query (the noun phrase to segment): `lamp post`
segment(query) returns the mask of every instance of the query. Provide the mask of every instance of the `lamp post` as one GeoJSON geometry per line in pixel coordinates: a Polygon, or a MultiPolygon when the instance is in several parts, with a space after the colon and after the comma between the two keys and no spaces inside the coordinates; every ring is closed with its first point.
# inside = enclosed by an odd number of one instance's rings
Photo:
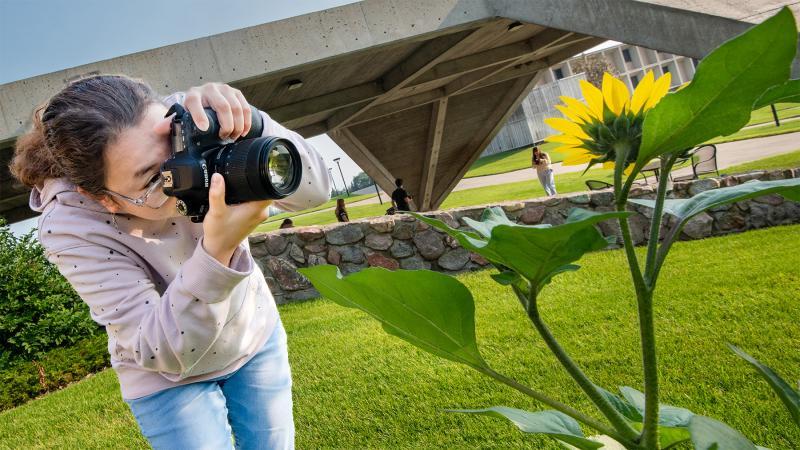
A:
{"type": "Polygon", "coordinates": [[[383,204],[383,203],[378,186],[374,179],[372,179],[373,184],[375,188],[378,199],[381,205],[383,204]]]}
{"type": "Polygon", "coordinates": [[[338,188],[335,183],[334,177],[332,175],[332,168],[329,167],[328,170],[330,179],[335,191],[339,192],[338,191],[338,188]]]}
{"type": "Polygon", "coordinates": [[[346,192],[348,197],[350,196],[349,190],[348,190],[346,182],[341,169],[340,162],[339,162],[341,158],[336,158],[332,161],[336,162],[337,166],[339,169],[340,173],[344,186],[344,188],[346,192]]]}

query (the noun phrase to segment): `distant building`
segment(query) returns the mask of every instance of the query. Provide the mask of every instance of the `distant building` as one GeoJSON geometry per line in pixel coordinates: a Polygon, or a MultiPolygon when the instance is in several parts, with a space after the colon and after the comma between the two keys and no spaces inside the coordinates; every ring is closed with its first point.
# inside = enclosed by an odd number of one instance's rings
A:
{"type": "Polygon", "coordinates": [[[631,91],[635,88],[648,71],[653,71],[657,78],[668,72],[672,74],[671,87],[676,87],[692,79],[698,62],[694,59],[625,44],[621,44],[593,52],[581,54],[547,69],[539,85],[531,91],[483,153],[484,156],[528,146],[557,132],[544,124],[544,119],[551,117],[562,117],[560,112],[553,107],[560,103],[559,96],[563,95],[583,100],[579,87],[579,80],[586,79],[586,75],[577,69],[585,58],[598,55],[602,55],[614,71],[616,76],[625,82],[631,91]]]}

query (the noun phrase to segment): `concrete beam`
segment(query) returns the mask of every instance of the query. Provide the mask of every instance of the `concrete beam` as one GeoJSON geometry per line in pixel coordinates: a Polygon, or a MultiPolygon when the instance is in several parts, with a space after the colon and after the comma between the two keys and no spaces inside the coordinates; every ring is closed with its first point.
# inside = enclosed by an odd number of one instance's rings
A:
{"type": "MultiPolygon", "coordinates": [[[[670,6],[639,1],[609,0],[493,0],[494,13],[499,16],[548,27],[566,30],[684,56],[701,59],[722,43],[748,29],[752,24],[737,20],[732,16],[725,17],[698,12],[704,8],[703,3],[689,0],[675,0],[667,2],[670,6]]],[[[797,54],[793,68],[793,78],[800,78],[800,54],[797,54]]],[[[753,2],[742,1],[751,11],[753,2]]],[[[737,4],[736,0],[726,3],[737,4]]]]}
{"type": "Polygon", "coordinates": [[[431,197],[433,189],[439,156],[447,110],[448,99],[446,97],[439,100],[433,104],[433,110],[431,116],[431,123],[429,127],[429,133],[425,159],[422,166],[423,170],[419,190],[421,201],[420,207],[422,211],[427,211],[431,209],[431,197]]]}
{"type": "Polygon", "coordinates": [[[498,103],[499,105],[484,122],[484,126],[480,129],[475,131],[474,136],[463,148],[462,153],[469,155],[461,164],[455,177],[451,179],[441,179],[437,184],[436,194],[431,204],[431,209],[437,209],[445,199],[501,128],[542,76],[541,72],[535,75],[527,77],[519,78],[509,90],[505,97],[498,103]]]}

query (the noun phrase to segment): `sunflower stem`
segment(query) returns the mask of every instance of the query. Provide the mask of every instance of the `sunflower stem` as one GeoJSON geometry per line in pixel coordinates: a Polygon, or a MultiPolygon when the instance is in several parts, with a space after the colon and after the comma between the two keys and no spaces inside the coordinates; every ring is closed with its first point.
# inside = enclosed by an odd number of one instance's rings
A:
{"type": "Polygon", "coordinates": [[[630,424],[610,403],[598,390],[595,384],[590,380],[576,363],[571,358],[560,344],[541,318],[538,308],[537,291],[532,287],[527,295],[515,286],[511,286],[523,305],[527,305],[526,311],[529,318],[548,347],[568,373],[596,406],[601,413],[608,419],[616,430],[627,439],[635,441],[639,434],[630,424]]]}
{"type": "MultiPolygon", "coordinates": [[[[620,217],[618,220],[637,298],[637,306],[639,322],[645,393],[645,412],[643,422],[643,427],[639,442],[647,449],[658,449],[658,382],[657,363],[652,305],[652,291],[646,284],[636,255],[627,217],[620,217]]],[[[617,211],[623,212],[627,211],[627,199],[635,171],[629,176],[624,185],[622,181],[623,169],[631,145],[626,142],[621,142],[615,145],[616,157],[614,177],[616,181],[614,185],[617,211]]]]}
{"type": "Polygon", "coordinates": [[[627,438],[605,424],[569,406],[551,398],[493,370],[487,367],[477,367],[476,365],[475,369],[484,374],[511,387],[516,390],[537,400],[608,436],[614,439],[624,446],[629,449],[642,449],[635,441],[627,438]]]}
{"type": "Polygon", "coordinates": [[[663,217],[663,209],[667,192],[670,173],[674,164],[677,159],[676,155],[670,154],[665,159],[661,158],[661,176],[656,195],[656,200],[650,226],[650,233],[647,248],[647,254],[645,266],[645,282],[650,290],[654,290],[657,277],[655,270],[657,252],[659,245],[660,230],[663,217]]]}

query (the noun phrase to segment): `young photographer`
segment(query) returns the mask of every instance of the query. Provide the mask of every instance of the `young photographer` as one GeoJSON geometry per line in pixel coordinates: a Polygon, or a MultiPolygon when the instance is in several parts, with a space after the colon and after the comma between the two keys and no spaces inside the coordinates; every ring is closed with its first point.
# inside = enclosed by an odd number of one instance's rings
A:
{"type": "MultiPolygon", "coordinates": [[[[88,305],[93,319],[107,329],[111,362],[118,376],[123,399],[128,403],[143,433],[154,448],[232,448],[232,435],[238,448],[292,448],[294,441],[290,374],[285,333],[264,277],[250,254],[246,236],[267,217],[268,200],[226,205],[224,177],[214,173],[208,194],[209,210],[201,224],[176,213],[176,199],[163,194],[160,166],[171,155],[170,118],[164,117],[169,105],[180,98],[200,129],[209,127],[202,107],[211,107],[218,116],[220,139],[246,136],[251,126],[250,107],[240,91],[222,84],[205,84],[162,102],[146,83],[123,76],[99,75],[72,82],[34,113],[33,129],[19,139],[11,169],[15,177],[32,189],[30,206],[41,213],[38,234],[48,256],[88,305]]],[[[328,201],[329,181],[323,159],[303,138],[262,114],[265,135],[287,138],[300,152],[303,172],[299,190],[273,204],[284,210],[299,210],[328,201]]]]}

